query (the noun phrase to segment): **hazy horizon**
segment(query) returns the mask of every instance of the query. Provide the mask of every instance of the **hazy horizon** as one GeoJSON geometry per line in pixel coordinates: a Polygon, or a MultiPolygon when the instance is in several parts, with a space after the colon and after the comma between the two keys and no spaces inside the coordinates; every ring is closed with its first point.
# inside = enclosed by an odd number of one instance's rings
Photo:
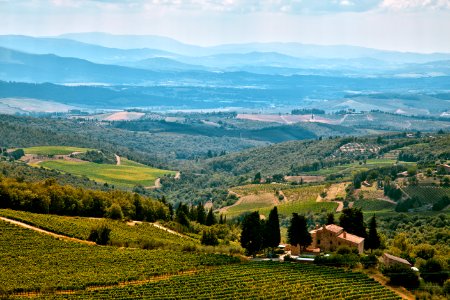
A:
{"type": "Polygon", "coordinates": [[[450,53],[450,0],[419,1],[415,0],[311,1],[289,1],[281,0],[253,1],[225,0],[221,1],[203,0],[180,1],[176,0],[129,0],[125,1],[105,0],[91,0],[77,1],[61,0],[19,1],[0,0],[0,34],[14,34],[36,36],[55,36],[68,33],[89,32],[102,32],[111,34],[142,35],[153,35],[167,37],[189,44],[204,46],[247,43],[292,42],[319,45],[346,45],[393,51],[425,53],[450,53]]]}

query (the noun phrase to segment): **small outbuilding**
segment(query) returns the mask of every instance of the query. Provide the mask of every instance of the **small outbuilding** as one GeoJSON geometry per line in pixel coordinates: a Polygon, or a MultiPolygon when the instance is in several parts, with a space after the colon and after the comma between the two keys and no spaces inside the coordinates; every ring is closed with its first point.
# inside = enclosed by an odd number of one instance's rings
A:
{"type": "Polygon", "coordinates": [[[395,256],[391,255],[387,253],[384,253],[383,256],[383,261],[386,266],[391,266],[395,264],[399,264],[404,265],[408,267],[412,267],[411,263],[410,263],[405,259],[395,256]]]}

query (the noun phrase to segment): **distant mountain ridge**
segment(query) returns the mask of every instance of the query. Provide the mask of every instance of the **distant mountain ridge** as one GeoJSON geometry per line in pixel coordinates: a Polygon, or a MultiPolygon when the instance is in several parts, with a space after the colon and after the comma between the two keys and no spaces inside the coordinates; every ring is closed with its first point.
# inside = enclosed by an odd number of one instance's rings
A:
{"type": "Polygon", "coordinates": [[[111,64],[163,72],[206,71],[217,71],[228,72],[241,71],[260,74],[289,75],[354,76],[358,77],[375,76],[398,76],[402,77],[439,76],[450,75],[450,54],[422,54],[391,52],[348,46],[318,46],[293,43],[240,44],[211,47],[202,47],[183,44],[174,40],[166,38],[149,36],[117,36],[98,33],[96,34],[70,34],[59,37],[39,38],[26,36],[8,35],[0,36],[0,46],[23,52],[37,54],[54,54],[58,56],[77,58],[100,64],[111,64]],[[128,47],[148,46],[145,48],[136,48],[124,49],[110,47],[117,46],[124,46],[125,42],[128,47]],[[439,72],[432,69],[436,61],[441,61],[445,64],[437,64],[439,72]],[[76,38],[80,40],[72,40],[68,38],[76,38]],[[86,42],[98,43],[92,45],[86,42]]]}
{"type": "Polygon", "coordinates": [[[437,53],[427,54],[404,52],[399,52],[366,48],[357,46],[337,45],[332,46],[314,45],[291,42],[292,43],[256,43],[228,44],[206,47],[192,45],[186,44],[170,38],[151,35],[115,35],[96,32],[94,33],[72,33],[61,35],[59,37],[110,47],[126,49],[139,48],[150,48],[162,50],[186,56],[205,56],[221,54],[260,52],[277,52],[281,54],[298,57],[309,58],[325,58],[344,59],[365,58],[369,57],[390,62],[413,63],[422,63],[439,60],[445,60],[450,59],[450,53],[437,53]]]}

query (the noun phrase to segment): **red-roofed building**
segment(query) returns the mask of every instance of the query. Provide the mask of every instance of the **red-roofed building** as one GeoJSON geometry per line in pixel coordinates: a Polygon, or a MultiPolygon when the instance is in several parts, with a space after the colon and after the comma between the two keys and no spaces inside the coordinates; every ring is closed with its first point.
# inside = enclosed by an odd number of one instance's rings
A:
{"type": "Polygon", "coordinates": [[[310,232],[312,236],[312,243],[310,247],[315,249],[319,248],[323,251],[332,251],[336,250],[340,246],[347,246],[351,248],[357,248],[359,253],[363,253],[364,249],[364,238],[351,234],[347,233],[342,227],[332,224],[320,227],[310,232]]]}

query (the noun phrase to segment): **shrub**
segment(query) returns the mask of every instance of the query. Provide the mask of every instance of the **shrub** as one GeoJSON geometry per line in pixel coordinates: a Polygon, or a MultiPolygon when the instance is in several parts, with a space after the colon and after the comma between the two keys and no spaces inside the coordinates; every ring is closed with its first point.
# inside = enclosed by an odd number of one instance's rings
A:
{"type": "Polygon", "coordinates": [[[441,262],[433,258],[427,260],[426,263],[421,266],[420,271],[421,276],[424,280],[424,281],[436,283],[442,285],[446,281],[448,277],[448,273],[445,269],[441,262]]]}
{"type": "Polygon", "coordinates": [[[205,245],[216,246],[219,244],[218,238],[217,237],[215,233],[209,230],[205,230],[202,235],[201,242],[201,244],[205,245]]]}
{"type": "Polygon", "coordinates": [[[363,266],[365,269],[372,268],[376,267],[378,263],[378,259],[377,258],[374,254],[372,254],[365,256],[361,257],[360,261],[363,266]]]}
{"type": "Polygon", "coordinates": [[[382,269],[382,273],[390,278],[389,283],[393,285],[403,286],[410,289],[414,289],[418,287],[420,283],[418,276],[410,267],[404,265],[398,264],[393,264],[393,265],[386,267],[382,269]]]}
{"type": "Polygon", "coordinates": [[[290,255],[286,255],[285,257],[284,255],[284,261],[286,262],[290,262],[295,261],[290,255]]]}
{"type": "Polygon", "coordinates": [[[450,295],[450,279],[447,279],[444,284],[443,286],[443,290],[444,294],[446,294],[450,295]]]}
{"type": "Polygon", "coordinates": [[[93,229],[92,229],[90,234],[88,238],[89,241],[92,241],[99,245],[107,245],[110,241],[110,237],[111,229],[106,225],[102,225],[98,227],[93,229]]]}
{"type": "Polygon", "coordinates": [[[107,216],[108,215],[109,218],[116,220],[122,220],[124,217],[122,210],[119,204],[115,203],[109,208],[107,216]]]}
{"type": "Polygon", "coordinates": [[[360,260],[358,255],[354,254],[332,254],[334,255],[326,256],[316,256],[314,260],[314,263],[319,265],[323,265],[339,267],[342,267],[355,268],[359,261],[360,260]]]}
{"type": "Polygon", "coordinates": [[[416,246],[414,250],[416,257],[422,258],[422,259],[426,260],[430,259],[434,257],[436,251],[433,246],[432,246],[428,244],[422,244],[417,246],[416,246]]]}

